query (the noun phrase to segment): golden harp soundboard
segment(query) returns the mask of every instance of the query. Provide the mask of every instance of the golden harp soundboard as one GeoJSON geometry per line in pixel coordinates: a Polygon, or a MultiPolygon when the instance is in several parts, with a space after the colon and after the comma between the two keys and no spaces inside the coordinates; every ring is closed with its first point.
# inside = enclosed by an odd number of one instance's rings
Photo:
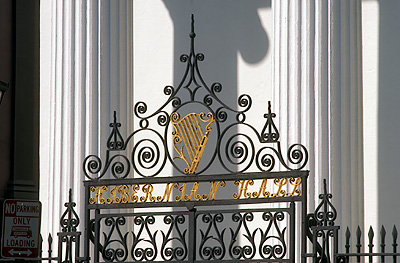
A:
{"type": "Polygon", "coordinates": [[[175,129],[172,133],[173,137],[173,145],[179,156],[174,157],[174,160],[178,158],[184,160],[189,167],[184,169],[185,174],[195,174],[207,143],[209,134],[212,130],[211,126],[214,121],[214,116],[210,113],[206,114],[202,113],[190,113],[180,120],[180,116],[177,112],[171,113],[171,123],[175,129]],[[179,149],[178,145],[184,143],[179,149]]]}

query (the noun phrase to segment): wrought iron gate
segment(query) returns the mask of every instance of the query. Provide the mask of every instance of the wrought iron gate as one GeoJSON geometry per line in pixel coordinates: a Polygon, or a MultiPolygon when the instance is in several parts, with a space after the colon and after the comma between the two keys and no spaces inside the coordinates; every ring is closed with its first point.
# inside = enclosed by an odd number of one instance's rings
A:
{"type": "MultiPolygon", "coordinates": [[[[214,83],[209,87],[200,74],[199,65],[204,59],[204,54],[195,52],[194,45],[195,35],[193,19],[190,35],[190,52],[179,57],[186,67],[178,87],[166,86],[163,93],[167,96],[166,102],[155,111],[148,113],[148,105],[140,101],[133,107],[138,128],[125,138],[121,135],[119,123],[115,111],[105,159],[90,154],[84,161],[86,210],[86,234],[85,253],[92,258],[91,262],[136,262],[140,261],[157,262],[169,261],[186,262],[205,262],[209,261],[230,262],[240,261],[253,262],[295,262],[295,236],[306,231],[306,201],[308,171],[302,171],[308,160],[307,148],[300,144],[291,145],[286,156],[282,154],[278,130],[274,123],[275,115],[272,111],[270,102],[264,115],[265,123],[259,130],[246,121],[247,114],[260,114],[251,112],[252,101],[249,95],[239,95],[236,107],[228,107],[219,96],[222,91],[222,84],[214,83]],[[301,225],[303,229],[296,229],[296,225],[301,225]],[[298,219],[304,224],[295,224],[298,219]]],[[[301,235],[301,251],[305,252],[305,235],[301,235]]]]}

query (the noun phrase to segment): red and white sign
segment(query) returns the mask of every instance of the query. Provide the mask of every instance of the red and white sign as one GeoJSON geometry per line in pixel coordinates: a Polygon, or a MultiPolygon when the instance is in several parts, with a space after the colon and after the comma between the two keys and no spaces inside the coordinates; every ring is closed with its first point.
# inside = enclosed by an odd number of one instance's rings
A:
{"type": "Polygon", "coordinates": [[[1,253],[4,258],[37,258],[39,255],[39,236],[40,230],[41,208],[41,204],[39,201],[25,200],[14,200],[10,199],[4,201],[3,208],[3,224],[1,253]]]}

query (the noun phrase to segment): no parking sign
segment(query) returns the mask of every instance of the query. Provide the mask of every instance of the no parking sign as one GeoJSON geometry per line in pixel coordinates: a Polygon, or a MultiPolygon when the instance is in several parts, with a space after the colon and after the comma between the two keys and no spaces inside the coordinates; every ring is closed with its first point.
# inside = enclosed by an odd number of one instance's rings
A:
{"type": "Polygon", "coordinates": [[[41,204],[39,201],[25,200],[15,200],[9,199],[4,201],[3,210],[2,244],[1,253],[2,257],[9,258],[37,258],[39,254],[39,237],[41,213],[41,204]]]}

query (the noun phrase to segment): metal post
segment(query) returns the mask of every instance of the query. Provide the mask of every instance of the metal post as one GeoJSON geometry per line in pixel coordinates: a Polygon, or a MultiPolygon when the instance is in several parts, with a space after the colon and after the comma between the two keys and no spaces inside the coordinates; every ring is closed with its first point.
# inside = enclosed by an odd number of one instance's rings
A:
{"type": "Polygon", "coordinates": [[[100,221],[99,217],[100,215],[100,211],[101,210],[97,209],[95,211],[95,226],[94,224],[95,232],[95,236],[93,242],[94,240],[94,261],[95,263],[99,262],[100,251],[99,250],[99,244],[100,226],[100,221]]]}
{"type": "Polygon", "coordinates": [[[195,262],[196,256],[195,257],[196,251],[196,208],[193,208],[189,210],[189,222],[188,226],[189,230],[189,239],[188,243],[189,251],[188,258],[188,262],[195,262]]]}
{"type": "Polygon", "coordinates": [[[295,262],[295,237],[296,239],[295,232],[295,204],[296,203],[292,202],[290,204],[290,259],[291,259],[293,263],[295,262]]]}
{"type": "Polygon", "coordinates": [[[301,233],[302,231],[301,238],[301,261],[302,263],[306,263],[307,243],[307,223],[307,213],[308,209],[307,200],[307,180],[308,174],[307,177],[301,178],[306,182],[302,182],[302,193],[303,201],[301,205],[302,213],[302,226],[301,233]]]}
{"type": "Polygon", "coordinates": [[[85,203],[84,216],[85,220],[84,233],[84,254],[85,262],[89,262],[90,256],[89,256],[90,236],[90,211],[87,207],[87,203],[89,199],[89,195],[90,195],[88,186],[85,186],[85,197],[84,201],[85,203]]]}

